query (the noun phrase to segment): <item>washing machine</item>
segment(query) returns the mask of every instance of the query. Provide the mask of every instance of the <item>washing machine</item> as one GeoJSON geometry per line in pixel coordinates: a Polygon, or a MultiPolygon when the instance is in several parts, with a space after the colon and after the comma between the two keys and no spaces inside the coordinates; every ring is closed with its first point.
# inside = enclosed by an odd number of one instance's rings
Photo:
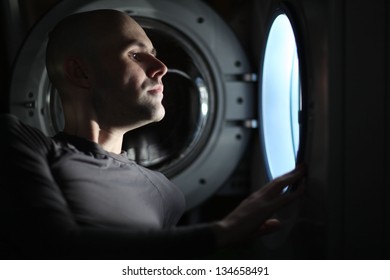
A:
{"type": "Polygon", "coordinates": [[[255,81],[247,58],[235,35],[215,12],[201,1],[129,1],[123,0],[111,1],[61,1],[46,14],[42,18],[33,28],[25,41],[15,64],[10,92],[10,111],[24,121],[41,129],[48,135],[52,135],[62,129],[63,121],[60,101],[46,74],[44,59],[47,34],[59,20],[68,14],[102,8],[120,10],[132,16],[145,29],[159,53],[159,58],[168,66],[168,72],[164,79],[166,116],[162,122],[150,125],[128,133],[124,138],[123,149],[127,151],[129,157],[142,165],[162,172],[182,189],[186,197],[188,208],[193,208],[215,192],[227,179],[237,165],[247,145],[255,125],[254,94],[255,81]]]}
{"type": "MultiPolygon", "coordinates": [[[[242,197],[259,188],[270,180],[292,169],[298,164],[305,164],[307,168],[305,193],[301,199],[275,214],[283,223],[284,227],[276,233],[265,237],[244,250],[255,253],[243,253],[240,257],[247,258],[317,259],[346,257],[348,251],[355,252],[358,246],[346,241],[352,231],[343,223],[358,224],[359,218],[354,216],[353,203],[364,199],[355,192],[347,192],[347,179],[353,177],[344,173],[351,166],[360,168],[342,150],[346,145],[345,129],[352,129],[345,121],[348,112],[357,111],[345,104],[356,104],[356,100],[349,100],[340,77],[348,77],[345,71],[351,65],[347,49],[355,32],[354,25],[359,22],[358,17],[347,17],[354,11],[367,12],[365,5],[354,6],[347,1],[329,0],[198,1],[172,0],[91,0],[85,1],[61,0],[40,18],[30,31],[16,56],[10,85],[9,110],[24,121],[43,130],[49,136],[62,129],[63,121],[60,101],[46,74],[44,59],[47,34],[60,19],[72,13],[104,8],[121,10],[139,22],[158,50],[160,59],[168,66],[168,72],[164,79],[166,116],[161,122],[149,125],[126,134],[123,145],[130,158],[145,166],[162,172],[180,187],[186,196],[188,213],[194,213],[190,220],[203,222],[201,215],[222,209],[224,204],[207,205],[218,194],[233,194],[242,197]]],[[[350,180],[355,188],[363,189],[357,180],[350,180]]],[[[367,15],[372,20],[378,18],[371,9],[367,15]]],[[[370,252],[368,241],[362,241],[366,248],[364,252],[370,252]]],[[[285,191],[294,191],[294,186],[289,186],[285,191]]],[[[384,190],[377,195],[387,196],[384,190]]],[[[379,209],[372,202],[371,209],[379,209]]],[[[359,237],[350,237],[357,242],[359,237]]],[[[381,1],[387,12],[385,1],[381,1]]]]}

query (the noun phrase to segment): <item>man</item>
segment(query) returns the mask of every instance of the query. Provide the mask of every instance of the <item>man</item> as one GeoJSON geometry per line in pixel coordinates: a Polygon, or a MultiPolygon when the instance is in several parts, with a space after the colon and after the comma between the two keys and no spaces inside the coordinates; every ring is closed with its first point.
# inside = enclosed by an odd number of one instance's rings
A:
{"type": "Polygon", "coordinates": [[[205,256],[218,248],[229,246],[271,231],[278,227],[279,221],[269,218],[276,210],[297,198],[302,191],[280,195],[286,185],[297,183],[303,177],[304,169],[300,168],[275,180],[251,195],[223,220],[197,226],[174,227],[184,210],[184,199],[181,191],[161,174],[144,168],[129,160],[121,150],[123,135],[128,131],[147,124],[161,120],[164,116],[162,78],[168,69],[156,56],[156,50],[144,31],[132,18],[121,12],[113,10],[99,10],[72,15],[61,21],[49,35],[46,64],[49,77],[59,92],[64,112],[65,126],[63,131],[52,138],[45,136],[38,130],[25,125],[12,116],[1,117],[1,126],[6,128],[5,135],[0,139],[4,158],[1,162],[1,208],[3,254],[11,258],[81,258],[94,259],[195,258],[205,256]]]}

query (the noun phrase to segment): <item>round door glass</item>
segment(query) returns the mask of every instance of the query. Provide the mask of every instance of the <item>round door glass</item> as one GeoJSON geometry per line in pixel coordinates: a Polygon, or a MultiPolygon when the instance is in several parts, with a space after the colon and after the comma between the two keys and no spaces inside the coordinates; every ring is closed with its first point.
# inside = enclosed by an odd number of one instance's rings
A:
{"type": "Polygon", "coordinates": [[[291,170],[295,167],[300,139],[299,134],[299,115],[302,106],[301,97],[301,87],[297,47],[294,32],[289,18],[284,14],[279,14],[275,19],[270,29],[266,45],[263,66],[260,105],[263,145],[265,152],[267,163],[269,178],[274,178],[291,170]]]}

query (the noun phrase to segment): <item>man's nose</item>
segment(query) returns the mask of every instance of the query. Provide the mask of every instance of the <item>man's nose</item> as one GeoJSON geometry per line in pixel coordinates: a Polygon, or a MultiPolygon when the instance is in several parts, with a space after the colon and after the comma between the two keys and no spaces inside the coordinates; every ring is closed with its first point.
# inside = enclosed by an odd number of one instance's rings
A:
{"type": "Polygon", "coordinates": [[[151,78],[160,78],[164,76],[167,72],[168,69],[166,65],[156,57],[152,56],[151,58],[150,65],[148,69],[147,75],[151,78]]]}

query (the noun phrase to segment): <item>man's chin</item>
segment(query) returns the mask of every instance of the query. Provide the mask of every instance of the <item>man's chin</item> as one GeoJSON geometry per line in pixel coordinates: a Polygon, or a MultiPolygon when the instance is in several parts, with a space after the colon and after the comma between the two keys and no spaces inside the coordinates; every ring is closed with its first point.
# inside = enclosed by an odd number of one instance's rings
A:
{"type": "Polygon", "coordinates": [[[165,116],[165,109],[163,108],[156,111],[153,112],[153,113],[148,116],[144,116],[143,120],[139,120],[139,122],[135,124],[134,125],[133,129],[145,126],[152,123],[157,123],[161,121],[165,116]]]}
{"type": "Polygon", "coordinates": [[[154,119],[154,122],[160,122],[165,116],[165,109],[162,109],[159,113],[158,111],[158,115],[157,113],[154,119]]]}

